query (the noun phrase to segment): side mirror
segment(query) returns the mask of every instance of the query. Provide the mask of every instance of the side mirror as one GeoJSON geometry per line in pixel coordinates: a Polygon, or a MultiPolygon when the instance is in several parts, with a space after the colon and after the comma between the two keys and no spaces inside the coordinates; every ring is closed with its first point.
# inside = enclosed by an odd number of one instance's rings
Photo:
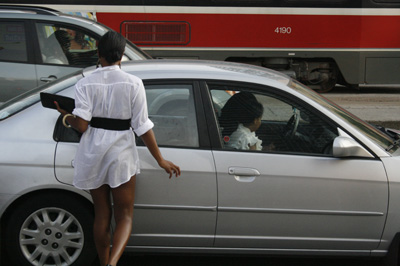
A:
{"type": "Polygon", "coordinates": [[[359,157],[370,158],[374,158],[372,154],[369,152],[357,142],[353,139],[349,137],[343,136],[339,136],[334,139],[333,146],[333,156],[336,157],[340,158],[345,157],[359,157]]]}

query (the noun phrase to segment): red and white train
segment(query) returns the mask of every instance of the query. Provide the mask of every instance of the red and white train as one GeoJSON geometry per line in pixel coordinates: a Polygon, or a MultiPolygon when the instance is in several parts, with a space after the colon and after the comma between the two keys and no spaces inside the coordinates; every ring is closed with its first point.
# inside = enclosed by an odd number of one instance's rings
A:
{"type": "Polygon", "coordinates": [[[328,91],[337,83],[350,86],[357,86],[361,84],[400,84],[400,0],[205,0],[63,0],[44,0],[40,1],[16,0],[3,2],[23,4],[38,4],[64,11],[76,11],[95,12],[98,21],[116,30],[156,58],[191,58],[221,60],[249,63],[284,71],[294,76],[300,81],[320,91],[328,91]]]}

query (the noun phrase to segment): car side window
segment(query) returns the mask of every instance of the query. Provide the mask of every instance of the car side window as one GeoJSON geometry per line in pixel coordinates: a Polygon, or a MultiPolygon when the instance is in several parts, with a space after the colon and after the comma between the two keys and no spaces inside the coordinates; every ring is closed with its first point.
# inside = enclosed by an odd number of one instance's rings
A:
{"type": "Polygon", "coordinates": [[[28,57],[26,40],[25,27],[23,22],[6,22],[0,21],[0,61],[21,62],[28,62],[28,57]]]}
{"type": "Polygon", "coordinates": [[[230,150],[255,150],[267,152],[301,153],[310,154],[318,154],[331,155],[331,149],[334,138],[338,135],[336,127],[325,121],[314,112],[310,107],[306,107],[293,102],[281,96],[266,92],[252,91],[246,88],[229,87],[225,86],[214,86],[211,92],[220,130],[220,137],[223,144],[223,149],[230,150]]]}
{"type": "Polygon", "coordinates": [[[153,129],[157,140],[158,145],[163,146],[188,147],[199,147],[199,140],[193,94],[193,86],[188,84],[179,84],[177,85],[145,85],[149,117],[155,125],[153,129]]]}
{"type": "Polygon", "coordinates": [[[96,38],[95,38],[80,30],[64,25],[59,25],[43,23],[38,23],[36,24],[42,60],[44,64],[52,64],[63,65],[78,66],[82,67],[96,64],[98,59],[97,52],[96,38]]]}
{"type": "MultiPolygon", "coordinates": [[[[155,125],[153,129],[157,142],[159,146],[186,147],[199,147],[199,139],[193,93],[193,85],[145,85],[149,117],[155,125]]],[[[53,137],[55,141],[66,142],[79,142],[81,134],[72,128],[66,128],[62,122],[62,116],[60,116],[57,121],[54,128],[53,137]]],[[[140,138],[137,137],[138,145],[144,145],[140,138]]]]}

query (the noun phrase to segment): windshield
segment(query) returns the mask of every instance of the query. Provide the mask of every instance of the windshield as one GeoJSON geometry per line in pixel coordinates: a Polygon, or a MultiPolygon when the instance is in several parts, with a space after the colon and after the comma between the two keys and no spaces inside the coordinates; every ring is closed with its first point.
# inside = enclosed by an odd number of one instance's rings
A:
{"type": "Polygon", "coordinates": [[[0,121],[5,119],[34,104],[40,101],[40,92],[45,92],[54,94],[59,92],[71,86],[74,86],[78,80],[82,78],[82,71],[79,71],[66,76],[57,80],[31,90],[12,99],[4,103],[0,104],[0,121]]]}
{"type": "MultiPolygon", "coordinates": [[[[386,150],[393,145],[394,141],[391,137],[379,130],[374,126],[366,122],[352,114],[347,111],[319,94],[296,81],[292,80],[291,84],[289,86],[304,95],[312,99],[316,102],[347,122],[359,131],[372,140],[372,141],[386,150]]],[[[387,151],[392,153],[396,151],[397,147],[387,151]]]]}

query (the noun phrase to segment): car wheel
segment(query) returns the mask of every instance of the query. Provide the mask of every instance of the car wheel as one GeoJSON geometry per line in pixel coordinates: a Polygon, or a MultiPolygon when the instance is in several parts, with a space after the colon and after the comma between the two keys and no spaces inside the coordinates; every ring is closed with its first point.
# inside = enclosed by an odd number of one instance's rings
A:
{"type": "Polygon", "coordinates": [[[93,219],[93,211],[89,204],[69,195],[60,193],[27,199],[20,205],[15,210],[10,217],[5,234],[6,238],[4,240],[9,258],[16,265],[44,265],[48,266],[53,265],[61,266],[74,265],[90,265],[94,259],[96,254],[94,246],[92,229],[93,219]]]}

